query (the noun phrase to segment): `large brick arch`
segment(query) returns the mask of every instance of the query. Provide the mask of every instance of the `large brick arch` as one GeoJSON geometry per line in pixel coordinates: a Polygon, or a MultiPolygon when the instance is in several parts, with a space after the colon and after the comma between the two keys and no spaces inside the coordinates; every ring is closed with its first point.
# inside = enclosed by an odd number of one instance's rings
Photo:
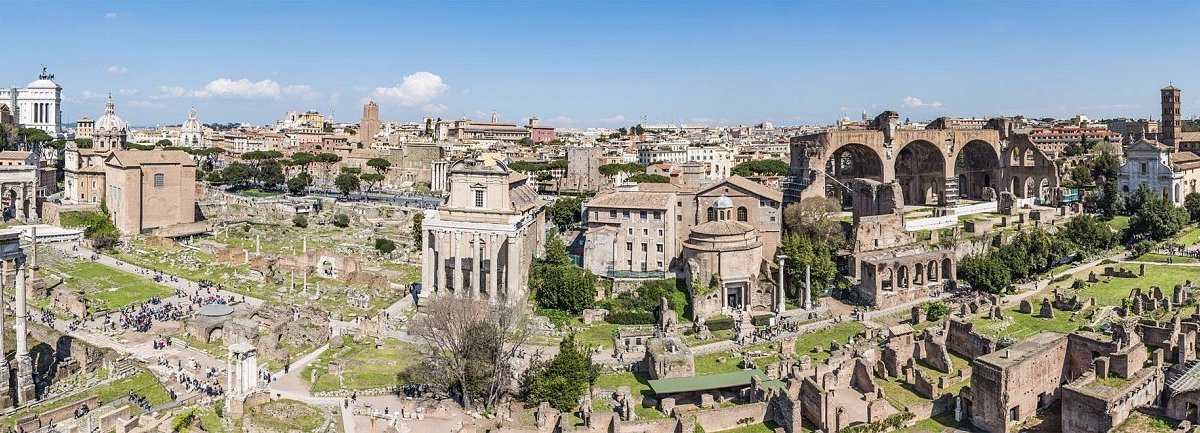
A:
{"type": "Polygon", "coordinates": [[[946,194],[946,186],[948,158],[943,148],[928,140],[922,139],[916,139],[897,147],[893,155],[894,179],[900,183],[905,204],[933,205],[946,194]]]}

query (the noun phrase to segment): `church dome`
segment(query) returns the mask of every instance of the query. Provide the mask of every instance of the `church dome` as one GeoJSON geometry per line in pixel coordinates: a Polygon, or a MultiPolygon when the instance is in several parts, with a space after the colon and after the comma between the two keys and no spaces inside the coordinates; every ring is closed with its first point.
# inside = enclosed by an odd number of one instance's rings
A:
{"type": "Polygon", "coordinates": [[[688,238],[684,243],[685,249],[700,251],[729,251],[744,250],[761,247],[762,243],[761,236],[755,228],[742,222],[726,220],[708,222],[698,225],[691,229],[688,238]]]}
{"type": "Polygon", "coordinates": [[[187,120],[181,125],[181,130],[185,132],[198,132],[202,130],[202,126],[198,119],[196,114],[196,110],[193,107],[189,112],[189,116],[187,120]]]}
{"type": "Polygon", "coordinates": [[[94,125],[94,129],[98,131],[103,130],[127,130],[127,125],[125,121],[115,114],[115,109],[114,104],[110,96],[106,105],[106,112],[95,121],[94,125]]]}
{"type": "Polygon", "coordinates": [[[714,200],[713,208],[718,209],[729,209],[733,207],[733,202],[728,196],[723,195],[714,200]]]}

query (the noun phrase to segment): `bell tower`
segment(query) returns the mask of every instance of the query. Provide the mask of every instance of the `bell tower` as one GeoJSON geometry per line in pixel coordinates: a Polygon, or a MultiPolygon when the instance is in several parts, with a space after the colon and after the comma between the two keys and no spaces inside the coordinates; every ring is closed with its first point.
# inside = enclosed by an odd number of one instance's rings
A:
{"type": "Polygon", "coordinates": [[[1158,141],[1173,148],[1177,148],[1178,144],[1178,140],[1182,134],[1181,105],[1181,89],[1169,84],[1168,86],[1161,89],[1161,106],[1162,112],[1161,133],[1158,141]]]}

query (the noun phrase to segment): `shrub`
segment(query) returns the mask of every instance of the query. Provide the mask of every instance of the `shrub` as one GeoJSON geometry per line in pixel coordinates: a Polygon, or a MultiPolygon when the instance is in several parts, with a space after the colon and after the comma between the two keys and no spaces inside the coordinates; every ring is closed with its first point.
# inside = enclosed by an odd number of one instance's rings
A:
{"type": "Polygon", "coordinates": [[[925,303],[926,317],[928,321],[936,321],[949,314],[949,308],[945,302],[940,300],[925,303]]]}
{"type": "Polygon", "coordinates": [[[301,214],[297,214],[292,218],[292,222],[295,227],[304,228],[308,227],[308,221],[305,216],[301,214]]]}
{"type": "Polygon", "coordinates": [[[728,317],[719,317],[715,318],[706,319],[705,324],[709,329],[711,331],[729,330],[733,329],[735,323],[733,319],[728,317]]]}
{"type": "Polygon", "coordinates": [[[751,324],[755,326],[765,326],[769,324],[771,319],[774,315],[766,314],[761,315],[751,316],[751,324]]]}
{"type": "Polygon", "coordinates": [[[375,241],[374,246],[376,250],[384,254],[390,253],[396,249],[395,243],[392,240],[383,238],[376,238],[375,241]]]}
{"type": "Polygon", "coordinates": [[[335,215],[333,219],[333,225],[340,228],[345,228],[350,225],[350,221],[349,217],[345,214],[340,213],[335,215]]]}

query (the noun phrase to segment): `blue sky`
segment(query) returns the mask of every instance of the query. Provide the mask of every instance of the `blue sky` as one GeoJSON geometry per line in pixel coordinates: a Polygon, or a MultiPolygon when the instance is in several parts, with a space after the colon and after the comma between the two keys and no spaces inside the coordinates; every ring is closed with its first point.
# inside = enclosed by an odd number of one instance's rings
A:
{"type": "Polygon", "coordinates": [[[556,127],[627,126],[640,121],[731,124],[771,121],[777,124],[828,123],[841,116],[895,109],[904,117],[927,119],[943,115],[978,116],[1025,114],[1031,116],[1158,117],[1157,90],[1171,81],[1184,89],[1185,116],[1200,113],[1200,2],[1127,2],[1111,1],[989,2],[945,1],[905,2],[590,2],[578,1],[500,2],[271,2],[20,2],[4,4],[6,34],[16,42],[5,49],[0,85],[25,85],[46,63],[65,91],[64,116],[68,119],[102,114],[104,94],[112,93],[122,116],[135,125],[183,122],[189,106],[197,107],[202,121],[267,123],[289,110],[317,109],[342,121],[356,121],[366,98],[378,100],[384,120],[418,121],[422,116],[483,118],[493,111],[514,122],[535,114],[556,127]]]}

